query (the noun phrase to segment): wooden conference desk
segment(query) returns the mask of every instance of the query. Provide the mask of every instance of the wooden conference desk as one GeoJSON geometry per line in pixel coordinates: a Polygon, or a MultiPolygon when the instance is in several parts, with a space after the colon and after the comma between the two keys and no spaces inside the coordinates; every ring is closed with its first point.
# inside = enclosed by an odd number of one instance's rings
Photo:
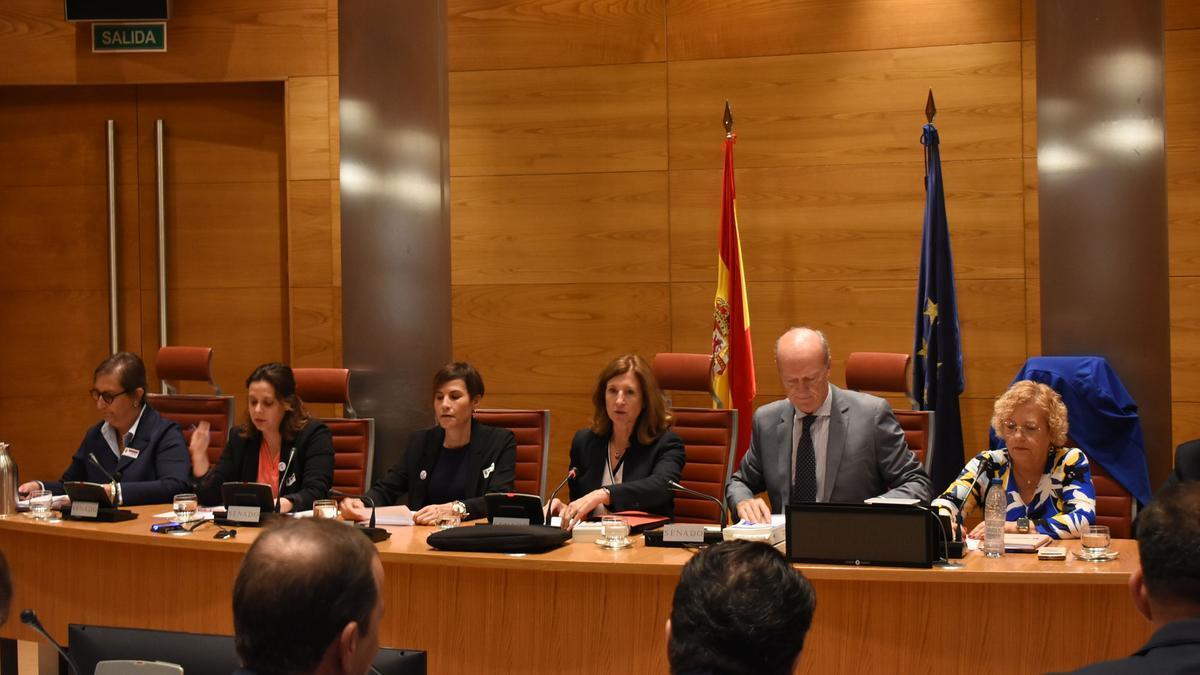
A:
{"type": "MultiPolygon", "coordinates": [[[[392,540],[379,545],[387,577],[382,646],[428,650],[430,673],[667,673],[664,628],[680,569],[691,553],[675,549],[634,548],[614,553],[577,542],[547,554],[524,556],[435,552],[424,543],[432,528],[392,528],[392,540]]],[[[972,552],[961,570],[801,566],[818,591],[817,612],[802,661],[801,673],[1039,673],[1130,654],[1151,634],[1129,600],[1125,582],[1137,563],[1133,541],[1116,541],[1122,557],[1116,563],[1041,562],[1026,554],[990,561],[972,552]]],[[[238,564],[258,530],[243,527],[235,540],[213,541],[211,525],[188,537],[150,534],[151,514],[168,510],[169,506],[135,508],[142,517],[120,524],[37,523],[23,516],[0,520],[0,546],[12,565],[16,608],[34,607],[53,636],[64,640],[68,622],[232,634],[230,598],[238,564]]],[[[38,638],[14,614],[0,636],[32,641],[38,638]]]]}

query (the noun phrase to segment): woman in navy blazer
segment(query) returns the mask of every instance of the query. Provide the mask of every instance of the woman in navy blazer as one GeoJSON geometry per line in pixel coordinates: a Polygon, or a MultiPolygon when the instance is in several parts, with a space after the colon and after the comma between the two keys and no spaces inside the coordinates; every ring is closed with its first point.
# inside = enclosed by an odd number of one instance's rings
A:
{"type": "Polygon", "coordinates": [[[629,354],[614,359],[602,370],[593,394],[594,415],[592,426],[575,433],[570,452],[571,466],[576,469],[576,476],[568,481],[571,503],[565,505],[556,499],[550,505],[550,515],[561,515],[562,525],[566,530],[594,515],[630,510],[644,511],[670,517],[674,511],[673,493],[668,482],[679,480],[685,461],[684,445],[680,437],[669,429],[672,420],[651,369],[639,355],[629,354]]]}
{"type": "Polygon", "coordinates": [[[24,496],[34,489],[48,489],[57,494],[64,494],[63,482],[80,481],[104,484],[109,497],[118,505],[135,505],[171,502],[175,494],[189,491],[187,449],[178,425],[162,417],[145,403],[146,381],[145,367],[139,356],[128,352],[120,352],[105,359],[95,370],[91,395],[103,417],[102,421],[90,428],[59,481],[46,482],[30,481],[19,486],[18,492],[24,496]]]}
{"type": "Polygon", "coordinates": [[[230,430],[226,445],[215,468],[208,461],[209,425],[202,421],[193,434],[190,445],[192,472],[196,479],[196,494],[202,504],[215,505],[222,502],[221,486],[228,481],[262,482],[268,484],[279,501],[279,512],[310,510],[315,500],[326,498],[332,485],[334,456],[331,431],[323,423],[311,417],[297,394],[292,368],[282,363],[270,363],[257,367],[247,379],[248,404],[246,417],[241,425],[230,430]]]}
{"type": "MultiPolygon", "coordinates": [[[[447,517],[457,517],[464,520],[486,516],[485,493],[511,491],[515,477],[516,441],[511,431],[481,424],[473,419],[473,414],[484,393],[483,379],[470,363],[456,362],[446,365],[435,374],[433,385],[433,406],[438,426],[416,431],[410,435],[404,457],[389,469],[386,477],[375,484],[366,495],[377,506],[403,504],[413,511],[414,522],[423,525],[435,524],[447,517]]],[[[344,499],[341,504],[342,515],[355,520],[367,520],[371,510],[359,499],[344,499]]]]}

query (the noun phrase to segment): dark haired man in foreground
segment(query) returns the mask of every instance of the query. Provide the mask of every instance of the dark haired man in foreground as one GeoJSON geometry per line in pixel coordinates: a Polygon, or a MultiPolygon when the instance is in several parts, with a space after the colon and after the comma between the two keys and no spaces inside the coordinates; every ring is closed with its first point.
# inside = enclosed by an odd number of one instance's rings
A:
{"type": "Polygon", "coordinates": [[[671,615],[667,622],[668,654],[672,675],[787,675],[795,670],[815,609],[815,592],[803,574],[791,566],[779,551],[765,543],[735,540],[713,546],[700,552],[685,565],[675,591],[671,615]]]}

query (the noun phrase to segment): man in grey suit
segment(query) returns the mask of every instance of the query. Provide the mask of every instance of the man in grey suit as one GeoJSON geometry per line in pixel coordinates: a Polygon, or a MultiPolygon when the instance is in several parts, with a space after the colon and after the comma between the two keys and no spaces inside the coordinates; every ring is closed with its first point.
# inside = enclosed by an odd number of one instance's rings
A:
{"type": "Polygon", "coordinates": [[[754,414],[750,446],[727,488],[727,500],[741,519],[762,523],[770,522],[771,512],[781,513],[788,500],[855,503],[872,497],[911,498],[926,501],[931,497],[931,481],[906,445],[901,428],[885,399],[839,388],[829,383],[831,358],[827,341],[821,332],[807,328],[792,328],[776,342],[776,363],[787,398],[759,408],[754,414]],[[771,507],[754,495],[766,490],[771,501],[771,507]]]}

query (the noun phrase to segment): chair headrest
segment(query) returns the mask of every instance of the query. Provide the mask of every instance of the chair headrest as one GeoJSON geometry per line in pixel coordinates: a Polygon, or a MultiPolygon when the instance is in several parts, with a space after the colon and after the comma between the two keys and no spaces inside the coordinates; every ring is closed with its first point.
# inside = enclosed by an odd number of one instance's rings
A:
{"type": "Polygon", "coordinates": [[[213,349],[209,347],[166,346],[160,348],[157,354],[155,364],[158,377],[163,380],[183,380],[205,382],[218,389],[213,381],[211,366],[213,354],[213,349]]]}
{"type": "Polygon", "coordinates": [[[853,352],[849,355],[846,365],[846,384],[850,390],[908,393],[909,388],[907,370],[911,357],[908,353],[853,352]]]}
{"type": "Polygon", "coordinates": [[[335,403],[350,406],[349,388],[350,370],[342,368],[294,368],[293,372],[296,383],[297,393],[303,401],[313,403],[335,403]]]}
{"type": "Polygon", "coordinates": [[[652,370],[661,388],[682,391],[697,391],[711,394],[711,370],[712,358],[710,354],[679,353],[659,353],[653,359],[652,370]]]}

